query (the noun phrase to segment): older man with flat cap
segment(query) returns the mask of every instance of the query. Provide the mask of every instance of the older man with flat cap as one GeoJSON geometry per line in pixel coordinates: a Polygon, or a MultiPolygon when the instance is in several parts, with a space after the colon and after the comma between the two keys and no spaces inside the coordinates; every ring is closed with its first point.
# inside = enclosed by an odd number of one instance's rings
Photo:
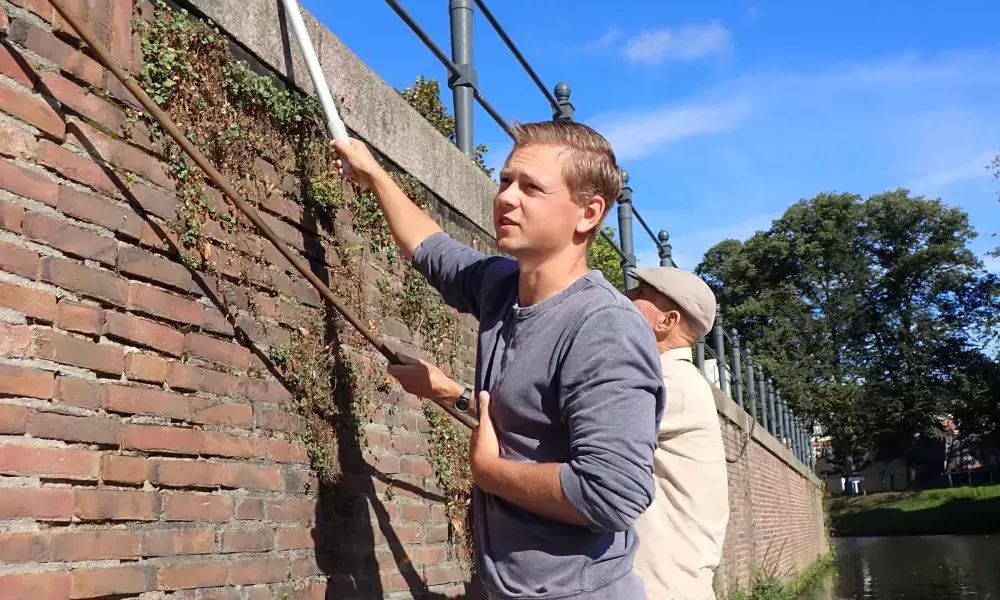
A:
{"type": "Polygon", "coordinates": [[[659,426],[658,443],[654,458],[655,500],[635,524],[640,542],[633,567],[643,580],[649,600],[714,600],[713,573],[720,560],[729,515],[727,469],[718,414],[710,385],[692,362],[692,346],[712,329],[716,310],[716,298],[706,283],[691,273],[675,268],[639,268],[633,272],[640,285],[625,293],[651,325],[657,340],[667,394],[667,406],[659,426]]]}

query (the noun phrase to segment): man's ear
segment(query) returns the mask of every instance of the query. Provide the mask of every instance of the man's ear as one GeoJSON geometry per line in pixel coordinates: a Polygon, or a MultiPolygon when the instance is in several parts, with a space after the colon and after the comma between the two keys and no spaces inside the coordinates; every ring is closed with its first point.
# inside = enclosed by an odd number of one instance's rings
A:
{"type": "Polygon", "coordinates": [[[606,211],[607,204],[603,197],[596,195],[589,198],[581,207],[583,210],[576,229],[578,234],[589,234],[599,227],[606,211]]]}

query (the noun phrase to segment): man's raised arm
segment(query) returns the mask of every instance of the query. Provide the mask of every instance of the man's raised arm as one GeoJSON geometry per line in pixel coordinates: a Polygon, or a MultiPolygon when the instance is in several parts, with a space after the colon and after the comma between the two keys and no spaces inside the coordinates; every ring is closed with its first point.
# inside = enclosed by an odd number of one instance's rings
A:
{"type": "Polygon", "coordinates": [[[408,260],[412,260],[414,251],[423,241],[435,233],[441,231],[440,227],[411,200],[405,195],[392,178],[378,163],[363,142],[351,137],[350,142],[335,140],[331,144],[338,157],[335,165],[341,176],[348,175],[375,194],[381,207],[393,236],[402,253],[408,260]],[[351,167],[346,172],[343,167],[345,162],[351,167]]]}

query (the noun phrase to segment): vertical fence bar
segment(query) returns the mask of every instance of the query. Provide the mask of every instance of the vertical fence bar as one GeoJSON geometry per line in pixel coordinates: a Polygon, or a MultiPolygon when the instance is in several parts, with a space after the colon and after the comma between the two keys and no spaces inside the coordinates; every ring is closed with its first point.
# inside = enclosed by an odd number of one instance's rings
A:
{"type": "Polygon", "coordinates": [[[781,404],[780,399],[774,388],[773,381],[769,377],[768,385],[773,403],[776,411],[775,415],[777,420],[776,432],[779,443],[784,444],[784,434],[785,432],[783,418],[783,408],[781,404]]]}
{"type": "Polygon", "coordinates": [[[632,190],[629,184],[630,177],[626,171],[621,171],[622,190],[618,202],[619,241],[622,252],[621,263],[624,279],[624,286],[627,291],[637,286],[631,271],[637,265],[634,253],[632,202],[632,190]]]}
{"type": "Polygon", "coordinates": [[[770,410],[771,420],[771,434],[780,441],[779,422],[779,415],[774,394],[773,381],[769,378],[767,379],[768,397],[768,402],[770,410]]]}
{"type": "Polygon", "coordinates": [[[705,340],[703,336],[696,343],[696,365],[703,376],[707,376],[705,365],[705,340]]]}
{"type": "Polygon", "coordinates": [[[557,100],[557,105],[553,115],[553,120],[558,121],[572,121],[574,117],[575,109],[573,105],[570,101],[571,89],[565,82],[559,82],[554,89],[554,93],[557,100]]]}
{"type": "Polygon", "coordinates": [[[784,443],[787,444],[790,433],[789,429],[790,427],[788,405],[781,401],[780,391],[776,389],[776,400],[779,404],[779,409],[781,416],[781,422],[783,429],[783,433],[784,443]]]}
{"type": "Polygon", "coordinates": [[[766,385],[763,367],[758,363],[756,367],[758,386],[758,396],[762,411],[762,424],[767,431],[773,435],[773,423],[769,420],[768,401],[766,390],[766,385]]]}
{"type": "Polygon", "coordinates": [[[731,397],[729,390],[729,384],[726,375],[727,367],[725,357],[725,339],[722,318],[721,307],[717,306],[715,322],[713,330],[714,346],[719,377],[719,384],[720,388],[726,395],[731,397]]]}
{"type": "Polygon", "coordinates": [[[757,395],[757,389],[755,385],[755,381],[754,372],[755,366],[752,360],[750,348],[746,347],[744,350],[746,362],[745,368],[746,372],[746,382],[751,415],[756,423],[758,420],[757,395]]]}
{"type": "Polygon", "coordinates": [[[474,92],[473,87],[477,85],[476,74],[473,68],[473,9],[472,0],[450,0],[449,7],[451,38],[452,60],[460,70],[460,75],[452,74],[447,81],[453,92],[457,145],[469,158],[474,158],[473,125],[473,110],[474,92]]]}
{"type": "Polygon", "coordinates": [[[799,425],[799,417],[793,413],[792,416],[792,425],[794,436],[793,435],[796,456],[801,463],[804,460],[802,450],[801,437],[801,433],[799,425]]]}
{"type": "Polygon", "coordinates": [[[732,339],[732,373],[735,390],[736,400],[742,409],[746,409],[744,398],[744,392],[742,374],[741,355],[741,351],[738,332],[736,328],[730,329],[730,335],[732,339]]]}
{"type": "Polygon", "coordinates": [[[665,230],[660,230],[657,237],[658,239],[658,253],[661,267],[675,267],[672,257],[672,247],[669,241],[669,233],[665,230]]]}

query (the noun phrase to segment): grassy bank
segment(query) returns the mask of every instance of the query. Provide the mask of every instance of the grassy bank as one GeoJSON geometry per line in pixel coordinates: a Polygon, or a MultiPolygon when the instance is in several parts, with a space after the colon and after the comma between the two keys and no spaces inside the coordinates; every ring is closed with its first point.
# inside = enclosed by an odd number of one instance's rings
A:
{"type": "Polygon", "coordinates": [[[890,492],[829,499],[827,509],[834,535],[847,536],[979,534],[1000,532],[1000,485],[989,486],[961,487],[909,492],[890,492]]]}
{"type": "Polygon", "coordinates": [[[790,582],[784,582],[774,578],[770,578],[759,572],[755,576],[748,589],[731,594],[727,598],[727,600],[798,600],[818,586],[822,579],[832,571],[835,565],[835,557],[832,551],[822,559],[813,565],[794,581],[790,582]]]}

